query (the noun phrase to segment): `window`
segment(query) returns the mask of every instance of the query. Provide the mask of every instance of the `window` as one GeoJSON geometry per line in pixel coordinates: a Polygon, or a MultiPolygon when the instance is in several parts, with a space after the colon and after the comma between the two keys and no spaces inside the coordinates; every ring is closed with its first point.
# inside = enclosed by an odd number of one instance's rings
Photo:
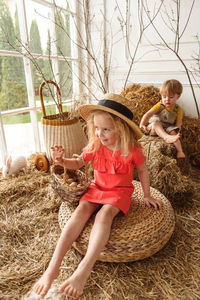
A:
{"type": "MultiPolygon", "coordinates": [[[[79,60],[74,41],[75,41],[77,25],[73,26],[76,15],[74,6],[76,1],[56,0],[0,0],[0,142],[1,146],[0,151],[0,166],[3,162],[3,158],[6,153],[25,155],[35,152],[40,152],[45,150],[43,145],[41,128],[40,124],[41,112],[39,93],[39,87],[43,80],[52,80],[58,83],[61,91],[62,99],[64,103],[71,101],[73,92],[74,81],[77,81],[77,77],[73,78],[73,70],[79,68],[79,60]]],[[[55,113],[55,105],[50,92],[45,89],[44,94],[44,103],[48,114],[55,113]]]]}

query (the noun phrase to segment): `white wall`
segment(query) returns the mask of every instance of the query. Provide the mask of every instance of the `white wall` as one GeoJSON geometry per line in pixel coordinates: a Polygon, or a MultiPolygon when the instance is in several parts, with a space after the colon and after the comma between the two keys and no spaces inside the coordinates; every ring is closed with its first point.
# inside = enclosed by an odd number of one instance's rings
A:
{"type": "MultiPolygon", "coordinates": [[[[109,91],[118,93],[122,91],[124,87],[131,63],[131,58],[136,54],[126,86],[134,83],[138,83],[146,85],[152,84],[158,87],[167,79],[174,78],[179,80],[183,85],[183,93],[179,101],[186,115],[197,117],[197,111],[192,92],[186,72],[176,55],[165,46],[153,27],[149,22],[145,11],[141,6],[142,2],[147,3],[151,17],[153,16],[161,3],[163,3],[159,12],[154,21],[155,26],[169,46],[174,50],[175,44],[176,21],[168,19],[174,12],[174,20],[176,20],[176,9],[175,2],[179,1],[180,5],[179,48],[178,53],[189,70],[198,69],[194,57],[198,55],[200,46],[197,40],[196,36],[200,36],[200,0],[195,0],[194,5],[189,22],[186,27],[186,23],[193,0],[163,0],[140,1],[136,0],[99,0],[97,1],[90,1],[90,10],[91,34],[90,45],[96,61],[99,65],[100,76],[103,81],[104,74],[100,67],[104,68],[104,26],[106,23],[106,33],[105,37],[107,46],[107,61],[109,72],[109,91]],[[138,45],[141,23],[138,17],[138,12],[142,14],[143,26],[147,26],[138,45]],[[131,56],[127,53],[129,48],[131,56]],[[127,14],[127,2],[129,10],[127,14]],[[140,7],[137,6],[139,1],[140,7]]],[[[97,86],[97,82],[101,82],[95,65],[94,60],[90,59],[91,75],[91,89],[94,95],[98,98],[103,94],[103,90],[97,86]]],[[[197,82],[191,77],[199,109],[200,111],[200,71],[196,78],[197,82]]],[[[86,58],[86,66],[85,70],[87,69],[88,61],[86,58]]],[[[7,0],[9,4],[15,0],[7,0]]],[[[84,75],[86,78],[86,71],[84,75]]]]}
{"type": "MultiPolygon", "coordinates": [[[[197,111],[188,78],[185,69],[175,54],[164,46],[163,42],[156,32],[152,25],[147,26],[149,21],[143,8],[143,23],[147,27],[143,34],[137,50],[135,59],[126,86],[134,83],[138,83],[146,85],[152,84],[160,88],[163,81],[172,78],[179,80],[183,85],[183,93],[179,102],[187,116],[197,117],[197,111]]],[[[131,62],[131,57],[133,57],[139,38],[139,30],[141,23],[138,18],[138,0],[129,0],[129,9],[127,29],[125,31],[126,7],[127,1],[121,0],[115,0],[103,1],[98,1],[98,6],[92,6],[92,13],[95,15],[101,15],[101,9],[105,3],[107,15],[106,17],[107,27],[108,55],[111,55],[111,63],[109,75],[109,92],[122,92],[131,62]],[[131,56],[128,55],[127,40],[129,41],[129,45],[131,56]]],[[[179,45],[178,54],[190,71],[197,67],[194,57],[197,57],[199,50],[199,45],[196,36],[200,34],[200,1],[196,0],[192,12],[188,25],[186,26],[187,19],[193,0],[180,0],[180,11],[179,34],[179,45]],[[183,31],[186,25],[185,31],[183,31]]],[[[174,20],[176,20],[176,10],[175,1],[169,0],[164,0],[160,11],[154,21],[155,26],[172,50],[175,46],[175,35],[177,22],[169,19],[173,11],[174,15],[174,20]]],[[[143,1],[149,5],[148,10],[151,16],[155,15],[156,10],[163,1],[157,0],[143,1]]],[[[200,110],[200,73],[196,78],[197,84],[191,76],[194,89],[200,110]]],[[[99,22],[97,27],[101,28],[99,22]]],[[[101,19],[97,18],[98,22],[101,19]]]]}

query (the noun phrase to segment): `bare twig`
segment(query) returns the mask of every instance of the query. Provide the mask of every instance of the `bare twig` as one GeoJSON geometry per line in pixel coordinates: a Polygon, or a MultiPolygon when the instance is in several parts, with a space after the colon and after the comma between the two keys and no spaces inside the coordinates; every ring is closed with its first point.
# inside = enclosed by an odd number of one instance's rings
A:
{"type": "Polygon", "coordinates": [[[184,31],[185,31],[191,17],[192,9],[193,9],[195,0],[193,0],[191,7],[189,11],[189,14],[186,20],[184,28],[181,34],[180,33],[180,21],[179,23],[180,17],[180,1],[178,0],[176,2],[175,0],[177,14],[176,23],[175,38],[174,47],[170,46],[170,44],[165,38],[165,36],[160,33],[159,29],[155,26],[154,21],[151,17],[149,13],[149,10],[143,4],[143,7],[147,17],[148,17],[149,21],[161,40],[166,48],[173,52],[176,56],[184,68],[190,85],[195,104],[197,112],[198,118],[200,117],[200,114],[196,96],[191,78],[191,75],[189,69],[183,60],[179,53],[180,41],[184,31]]]}
{"type": "Polygon", "coordinates": [[[138,0],[138,17],[140,30],[139,37],[136,44],[133,54],[131,57],[131,61],[129,65],[129,67],[126,78],[124,84],[124,88],[125,90],[128,80],[128,79],[132,70],[133,65],[135,61],[136,55],[141,42],[142,37],[146,29],[151,25],[153,21],[157,16],[160,11],[161,8],[163,4],[162,1],[158,8],[156,12],[155,12],[153,17],[147,25],[145,27],[143,20],[143,9],[144,5],[143,0],[140,1],[138,0]]]}

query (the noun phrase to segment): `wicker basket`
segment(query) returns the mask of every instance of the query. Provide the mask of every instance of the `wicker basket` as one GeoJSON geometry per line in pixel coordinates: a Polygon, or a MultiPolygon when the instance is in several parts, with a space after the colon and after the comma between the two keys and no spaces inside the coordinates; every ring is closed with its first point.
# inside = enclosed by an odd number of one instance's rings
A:
{"type": "Polygon", "coordinates": [[[44,81],[40,86],[39,93],[43,116],[41,120],[44,141],[46,154],[48,159],[51,159],[51,155],[50,148],[55,145],[62,145],[65,150],[65,157],[71,157],[75,153],[80,154],[83,149],[87,143],[87,138],[85,134],[81,124],[78,118],[69,118],[69,112],[62,112],[62,106],[60,89],[56,83],[52,81],[44,81]],[[43,98],[43,88],[47,82],[47,84],[52,84],[56,87],[58,96],[58,102],[59,108],[62,114],[63,119],[61,119],[59,114],[49,115],[47,117],[46,113],[43,98]]]}
{"type": "Polygon", "coordinates": [[[90,181],[87,175],[87,170],[86,173],[85,173],[79,170],[67,170],[69,176],[75,180],[77,184],[78,185],[74,187],[69,185],[65,182],[65,172],[63,168],[59,168],[58,166],[53,166],[51,169],[51,186],[56,194],[60,196],[62,200],[67,202],[76,207],[78,203],[80,198],[86,191],[90,183],[90,181]]]}
{"type": "MultiPolygon", "coordinates": [[[[101,253],[99,259],[100,261],[117,262],[124,262],[140,260],[148,257],[154,254],[158,251],[163,248],[170,238],[174,230],[175,224],[175,220],[173,208],[167,198],[157,190],[151,187],[151,195],[155,198],[162,200],[162,209],[156,210],[153,208],[148,208],[143,201],[143,194],[140,182],[136,181],[133,181],[135,188],[132,198],[133,199],[131,208],[127,215],[125,216],[121,214],[117,215],[113,222],[110,238],[104,249],[101,253]]],[[[88,222],[86,226],[76,242],[73,243],[74,248],[84,255],[86,252],[88,244],[90,232],[94,221],[95,215],[93,215],[88,222]]],[[[60,207],[58,220],[61,228],[62,229],[74,210],[74,207],[66,202],[63,202],[60,207]]]]}

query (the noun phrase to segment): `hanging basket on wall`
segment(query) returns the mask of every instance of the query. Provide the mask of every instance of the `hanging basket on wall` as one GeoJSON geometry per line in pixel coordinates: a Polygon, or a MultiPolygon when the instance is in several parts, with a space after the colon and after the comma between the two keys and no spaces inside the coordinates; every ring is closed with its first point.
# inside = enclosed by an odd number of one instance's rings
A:
{"type": "Polygon", "coordinates": [[[40,86],[39,93],[43,116],[41,120],[44,141],[46,154],[48,159],[52,158],[51,157],[51,147],[55,145],[61,145],[65,150],[64,157],[71,157],[75,153],[79,155],[87,142],[87,138],[84,132],[81,124],[79,118],[75,117],[70,118],[69,113],[67,112],[63,112],[62,108],[61,93],[59,88],[57,84],[53,81],[44,81],[40,86]],[[46,84],[52,84],[56,87],[57,91],[58,98],[59,114],[47,115],[46,114],[43,97],[43,88],[46,84]]]}

